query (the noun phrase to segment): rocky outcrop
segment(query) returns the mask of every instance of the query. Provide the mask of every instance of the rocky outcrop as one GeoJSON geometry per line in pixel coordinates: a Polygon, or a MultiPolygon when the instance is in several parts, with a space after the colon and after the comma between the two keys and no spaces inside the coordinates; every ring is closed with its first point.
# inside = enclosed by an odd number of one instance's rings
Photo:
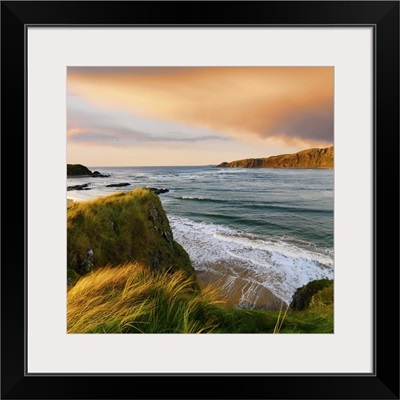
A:
{"type": "Polygon", "coordinates": [[[103,177],[107,177],[111,176],[107,174],[103,174],[98,171],[94,171],[94,172],[90,171],[86,166],[79,164],[67,164],[67,177],[80,176],[103,177]]]}
{"type": "Polygon", "coordinates": [[[151,191],[155,193],[156,194],[161,194],[169,192],[169,189],[160,188],[160,189],[152,187],[148,188],[144,188],[151,191]]]}
{"type": "Polygon", "coordinates": [[[94,171],[92,174],[92,177],[98,177],[103,178],[111,176],[108,174],[103,174],[98,171],[94,171]]]}
{"type": "Polygon", "coordinates": [[[118,183],[116,184],[111,184],[105,186],[107,187],[123,187],[130,186],[130,183],[118,183]]]}
{"type": "Polygon", "coordinates": [[[153,191],[144,189],[136,189],[127,193],[122,192],[88,201],[71,203],[67,210],[67,269],[80,275],[84,275],[91,270],[109,265],[114,266],[137,261],[146,266],[152,271],[165,270],[171,271],[182,270],[195,281],[194,271],[187,253],[174,239],[168,220],[159,198],[153,191]]]}
{"type": "Polygon", "coordinates": [[[321,280],[314,280],[299,288],[298,288],[293,296],[290,306],[291,309],[297,311],[301,311],[309,307],[312,301],[314,295],[325,288],[333,285],[333,280],[323,279],[321,280]]]}
{"type": "Polygon", "coordinates": [[[93,174],[92,173],[86,166],[79,164],[67,164],[67,176],[90,176],[93,174]]]}
{"type": "Polygon", "coordinates": [[[70,186],[67,187],[67,191],[76,190],[90,190],[89,185],[87,182],[86,184],[85,184],[70,186]]]}
{"type": "Polygon", "coordinates": [[[260,158],[239,160],[230,162],[224,162],[218,165],[219,168],[305,168],[334,168],[334,146],[324,148],[316,148],[304,150],[297,153],[273,156],[266,158],[260,158]]]}

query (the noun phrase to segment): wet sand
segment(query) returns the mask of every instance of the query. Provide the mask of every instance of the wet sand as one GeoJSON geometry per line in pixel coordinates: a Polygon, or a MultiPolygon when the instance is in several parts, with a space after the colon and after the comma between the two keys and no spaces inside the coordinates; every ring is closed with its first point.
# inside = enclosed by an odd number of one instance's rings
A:
{"type": "Polygon", "coordinates": [[[252,276],[251,272],[239,267],[221,263],[209,265],[207,269],[197,270],[196,277],[202,289],[210,285],[217,288],[221,294],[221,298],[225,300],[228,306],[235,306],[243,308],[252,308],[272,310],[278,310],[282,307],[288,306],[284,301],[275,296],[271,291],[261,284],[257,282],[255,276],[252,276]]]}

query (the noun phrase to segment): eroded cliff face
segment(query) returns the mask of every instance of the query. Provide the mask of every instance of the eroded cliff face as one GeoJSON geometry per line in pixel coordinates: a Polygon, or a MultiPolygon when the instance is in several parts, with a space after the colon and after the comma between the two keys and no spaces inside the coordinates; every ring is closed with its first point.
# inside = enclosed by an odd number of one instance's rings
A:
{"type": "Polygon", "coordinates": [[[221,163],[216,167],[225,168],[334,168],[334,146],[325,148],[316,148],[304,150],[297,153],[274,156],[266,158],[247,159],[221,163]]]}

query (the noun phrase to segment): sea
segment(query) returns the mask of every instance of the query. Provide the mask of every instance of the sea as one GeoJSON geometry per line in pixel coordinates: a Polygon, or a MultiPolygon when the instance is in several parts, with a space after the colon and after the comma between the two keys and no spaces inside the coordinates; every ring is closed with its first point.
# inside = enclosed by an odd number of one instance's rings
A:
{"type": "Polygon", "coordinates": [[[276,309],[283,304],[290,304],[294,293],[298,288],[315,279],[334,279],[334,169],[293,169],[219,168],[214,166],[142,167],[94,167],[88,168],[111,176],[105,178],[81,177],[67,178],[67,186],[88,184],[87,190],[72,190],[67,192],[67,197],[76,201],[88,200],[120,191],[130,191],[137,187],[153,187],[170,191],[159,195],[169,220],[175,240],[182,245],[189,255],[198,277],[204,286],[211,284],[219,288],[222,294],[234,304],[243,307],[276,309]],[[130,183],[128,187],[110,188],[105,185],[117,183],[130,183]]]}

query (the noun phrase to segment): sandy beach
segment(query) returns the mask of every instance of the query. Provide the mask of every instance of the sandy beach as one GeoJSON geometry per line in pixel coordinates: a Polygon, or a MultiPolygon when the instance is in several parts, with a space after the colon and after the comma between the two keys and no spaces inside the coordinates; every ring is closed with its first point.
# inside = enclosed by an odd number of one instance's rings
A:
{"type": "Polygon", "coordinates": [[[221,263],[215,264],[207,270],[196,270],[196,278],[199,284],[202,289],[210,285],[217,288],[221,294],[221,299],[225,300],[228,306],[236,306],[270,310],[279,310],[281,306],[284,308],[288,305],[277,297],[269,290],[264,286],[256,281],[245,269],[239,269],[231,265],[221,263]]]}

